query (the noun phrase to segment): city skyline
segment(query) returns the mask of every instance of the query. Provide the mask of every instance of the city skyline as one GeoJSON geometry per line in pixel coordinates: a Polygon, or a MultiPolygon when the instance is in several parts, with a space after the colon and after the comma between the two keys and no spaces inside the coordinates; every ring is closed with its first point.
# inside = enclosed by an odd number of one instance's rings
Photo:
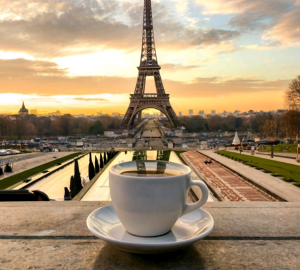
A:
{"type": "MultiPolygon", "coordinates": [[[[8,3],[3,0],[0,3],[4,8],[0,17],[1,32],[0,39],[0,113],[17,113],[23,100],[29,109],[35,109],[42,114],[58,110],[63,113],[80,114],[96,114],[100,111],[111,114],[116,111],[124,114],[128,106],[129,96],[134,90],[141,43],[143,1],[138,0],[100,1],[83,1],[77,2],[64,0],[57,3],[36,0],[8,3]]],[[[155,35],[159,63],[162,67],[161,72],[166,91],[171,95],[171,101],[175,111],[187,112],[191,107],[209,111],[213,108],[218,112],[240,110],[275,110],[285,108],[283,95],[291,80],[297,76],[300,66],[295,55],[299,49],[300,37],[294,26],[299,24],[300,12],[300,0],[279,0],[274,3],[269,1],[245,0],[228,1],[220,0],[213,0],[208,3],[197,0],[189,1],[161,0],[153,2],[155,35]]],[[[147,93],[153,92],[154,82],[147,82],[147,93]]]]}
{"type": "MultiPolygon", "coordinates": [[[[240,110],[226,111],[227,110],[220,111],[212,110],[205,112],[207,111],[199,109],[198,113],[194,113],[194,109],[188,109],[185,114],[185,112],[179,111],[176,113],[178,117],[183,116],[193,116],[198,115],[202,116],[209,115],[220,115],[225,116],[225,114],[228,115],[234,115],[239,116],[237,115],[248,113],[250,114],[264,112],[265,112],[287,111],[282,109],[278,108],[275,110],[266,111],[262,110],[258,111],[254,110],[238,111],[240,110]]],[[[20,111],[22,111],[24,105],[27,112],[27,115],[46,116],[52,115],[53,116],[61,116],[65,114],[70,114],[68,113],[64,113],[58,110],[49,112],[42,112],[35,108],[30,108],[28,109],[24,101],[22,101],[22,105],[20,110],[20,107],[17,112],[14,112],[6,115],[15,115],[20,114],[20,111]]],[[[76,113],[78,114],[72,114],[70,115],[78,116],[82,115],[83,116],[104,116],[109,115],[115,117],[124,117],[124,114],[117,111],[112,111],[114,112],[110,113],[103,111],[99,111],[96,113],[90,114],[86,114],[79,112],[76,113]]],[[[144,110],[143,111],[143,116],[148,115],[160,115],[160,116],[164,115],[163,113],[155,109],[146,109],[144,110]]]]}

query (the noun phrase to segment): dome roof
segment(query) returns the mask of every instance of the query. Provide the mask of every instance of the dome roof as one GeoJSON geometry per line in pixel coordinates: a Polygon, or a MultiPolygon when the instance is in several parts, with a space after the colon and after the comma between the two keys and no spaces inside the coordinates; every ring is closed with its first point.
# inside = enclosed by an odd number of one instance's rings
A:
{"type": "Polygon", "coordinates": [[[28,109],[25,108],[24,101],[22,107],[19,112],[20,113],[28,113],[28,109]]]}

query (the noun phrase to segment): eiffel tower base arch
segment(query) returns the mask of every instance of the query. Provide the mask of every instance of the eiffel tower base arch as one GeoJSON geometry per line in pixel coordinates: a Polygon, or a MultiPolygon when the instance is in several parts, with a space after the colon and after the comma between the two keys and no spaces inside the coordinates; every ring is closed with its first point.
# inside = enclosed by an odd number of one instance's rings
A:
{"type": "Polygon", "coordinates": [[[133,122],[136,116],[136,115],[140,115],[143,110],[148,109],[154,109],[158,110],[164,114],[167,117],[171,124],[175,126],[177,121],[177,117],[169,101],[169,95],[165,95],[161,97],[157,96],[157,94],[146,94],[142,96],[138,95],[131,95],[131,101],[128,109],[122,123],[123,126],[128,128],[129,129],[133,126],[133,122]],[[151,97],[146,97],[148,96],[153,96],[151,97]]]}

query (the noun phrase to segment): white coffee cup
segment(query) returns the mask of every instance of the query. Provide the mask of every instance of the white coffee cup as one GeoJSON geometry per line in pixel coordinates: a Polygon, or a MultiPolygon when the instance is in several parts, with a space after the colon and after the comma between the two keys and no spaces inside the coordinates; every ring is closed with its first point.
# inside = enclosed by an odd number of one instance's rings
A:
{"type": "Polygon", "coordinates": [[[201,181],[192,181],[190,178],[191,171],[189,167],[176,163],[161,161],[132,161],[118,164],[112,167],[109,174],[109,181],[111,197],[113,206],[116,213],[126,230],[133,235],[149,237],[162,235],[170,231],[178,219],[180,217],[201,207],[207,202],[208,196],[208,190],[205,184],[201,181]],[[137,170],[141,166],[148,171],[155,171],[157,167],[166,168],[166,172],[174,172],[175,175],[160,177],[154,176],[133,176],[122,174],[125,171],[137,170]],[[194,184],[201,189],[202,195],[201,199],[196,203],[189,205],[186,202],[189,190],[194,184]]]}

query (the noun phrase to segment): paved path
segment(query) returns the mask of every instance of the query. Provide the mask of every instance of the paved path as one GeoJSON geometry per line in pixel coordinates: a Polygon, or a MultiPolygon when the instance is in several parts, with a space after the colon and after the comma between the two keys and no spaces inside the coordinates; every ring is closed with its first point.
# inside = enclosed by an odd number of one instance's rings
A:
{"type": "Polygon", "coordinates": [[[289,202],[300,202],[300,188],[297,187],[290,183],[288,183],[276,177],[274,177],[261,171],[255,169],[248,166],[227,158],[217,154],[212,151],[208,150],[209,151],[198,151],[212,158],[243,176],[258,184],[268,190],[284,199],[289,202]]]}
{"type": "MultiPolygon", "coordinates": [[[[171,162],[182,164],[183,164],[181,160],[178,157],[174,151],[171,151],[170,157],[169,160],[171,162]]],[[[194,192],[198,197],[199,199],[201,196],[201,192],[199,188],[196,188],[192,187],[192,188],[194,192]]],[[[192,172],[191,175],[191,179],[194,180],[199,180],[199,176],[196,175],[195,172],[194,172],[191,167],[192,172]]],[[[216,197],[214,201],[213,197],[214,198],[212,194],[210,194],[207,202],[212,202],[217,201],[216,197]]]]}
{"type": "Polygon", "coordinates": [[[144,138],[152,138],[150,137],[160,138],[161,136],[158,126],[155,123],[153,119],[150,119],[145,125],[143,129],[142,136],[144,138]]]}
{"type": "MultiPolygon", "coordinates": [[[[296,159],[297,155],[296,153],[282,152],[274,152],[274,156],[275,155],[288,158],[292,158],[296,159]]],[[[265,155],[266,155],[270,156],[271,154],[271,152],[260,152],[260,154],[265,155]]]]}
{"type": "Polygon", "coordinates": [[[205,180],[210,182],[210,185],[219,190],[223,197],[225,201],[276,201],[269,196],[243,180],[235,174],[221,166],[221,165],[215,162],[211,164],[207,165],[204,163],[207,159],[206,157],[195,151],[189,151],[181,154],[198,174],[202,174],[204,179],[205,180]]]}
{"type": "Polygon", "coordinates": [[[54,157],[59,158],[61,158],[65,156],[73,154],[75,152],[50,152],[46,153],[40,152],[36,152],[38,153],[33,153],[10,156],[2,157],[0,159],[0,163],[1,165],[1,161],[13,162],[13,172],[8,174],[9,173],[7,173],[2,176],[0,176],[0,181],[7,177],[11,176],[18,173],[22,172],[49,162],[56,160],[54,157]]]}
{"type": "MultiPolygon", "coordinates": [[[[296,156],[295,159],[288,158],[282,157],[277,157],[271,158],[270,155],[268,155],[260,153],[255,152],[255,154],[254,156],[261,158],[267,159],[270,160],[278,161],[280,162],[287,163],[300,166],[300,163],[296,162],[296,156]]],[[[242,154],[245,155],[250,155],[251,157],[251,152],[245,151],[243,151],[242,154]]],[[[240,153],[239,151],[233,150],[225,150],[227,151],[235,153],[240,153]]]]}

